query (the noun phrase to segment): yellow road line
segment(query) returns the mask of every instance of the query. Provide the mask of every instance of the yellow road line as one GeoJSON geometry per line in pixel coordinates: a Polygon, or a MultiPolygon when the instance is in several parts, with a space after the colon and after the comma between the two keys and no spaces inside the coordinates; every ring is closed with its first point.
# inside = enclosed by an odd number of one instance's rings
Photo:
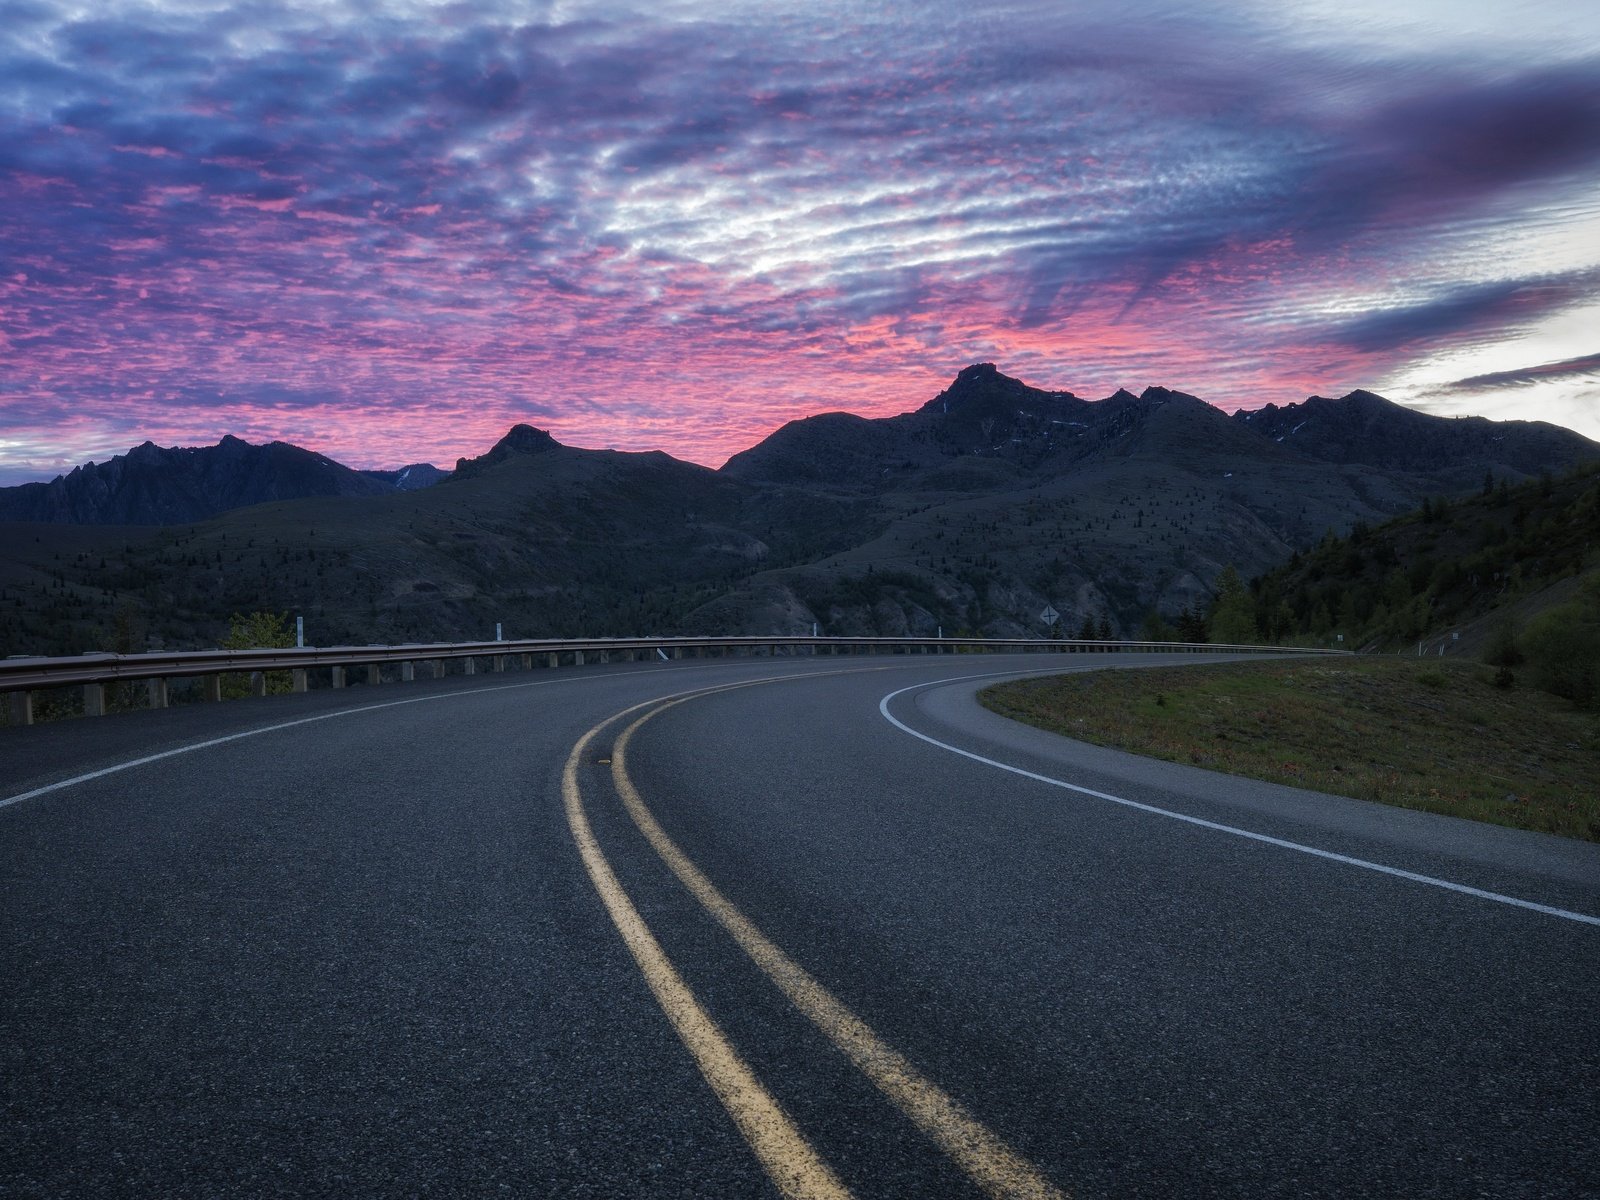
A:
{"type": "Polygon", "coordinates": [[[688,700],[730,688],[717,688],[667,701],[635,720],[618,738],[612,750],[612,774],[615,787],[638,828],[677,877],[775,984],[858,1068],[954,1160],[991,1197],[1064,1199],[1065,1193],[917,1069],[768,938],[706,878],[657,823],[627,774],[627,750],[634,733],[652,717],[688,700]]]}
{"type": "Polygon", "coordinates": [[[600,729],[627,713],[618,714],[588,731],[574,747],[566,763],[562,781],[564,804],[569,827],[592,883],[665,1014],[770,1177],[785,1196],[806,1200],[847,1200],[851,1195],[754,1075],[672,965],[619,882],[594,837],[583,808],[577,777],[578,762],[600,729]]]}

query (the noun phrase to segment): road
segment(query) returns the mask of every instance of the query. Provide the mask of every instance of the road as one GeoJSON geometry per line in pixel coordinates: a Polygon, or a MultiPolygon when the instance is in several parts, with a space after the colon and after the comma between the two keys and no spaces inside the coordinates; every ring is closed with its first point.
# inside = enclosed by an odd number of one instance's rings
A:
{"type": "Polygon", "coordinates": [[[1012,725],[976,706],[975,690],[1005,673],[1102,665],[1095,657],[959,656],[656,663],[446,679],[0,730],[0,1196],[1366,1196],[1600,1196],[1600,848],[1152,763],[1012,725]]]}

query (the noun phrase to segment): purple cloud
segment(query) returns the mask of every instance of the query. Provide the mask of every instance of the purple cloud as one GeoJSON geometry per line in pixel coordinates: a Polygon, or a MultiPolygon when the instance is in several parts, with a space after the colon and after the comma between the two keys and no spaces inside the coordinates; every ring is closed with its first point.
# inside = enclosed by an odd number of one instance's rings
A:
{"type": "Polygon", "coordinates": [[[1326,330],[1327,340],[1363,351],[1383,351],[1420,342],[1437,343],[1467,337],[1485,330],[1505,329],[1527,324],[1548,313],[1561,311],[1584,299],[1595,297],[1599,274],[1589,271],[1564,276],[1506,280],[1451,288],[1425,300],[1372,311],[1326,330]]]}
{"type": "Polygon", "coordinates": [[[84,417],[60,443],[70,455],[130,431],[165,442],[268,429],[364,466],[471,454],[532,413],[570,440],[667,450],[712,463],[787,419],[821,407],[890,412],[922,402],[965,362],[982,359],[1086,395],[1159,381],[1235,404],[1358,386],[1443,349],[1512,340],[1544,319],[1596,302],[1600,249],[1576,243],[1600,157],[1600,60],[1528,51],[1513,71],[1463,49],[1397,46],[1373,57],[1211,9],[1106,17],[1086,9],[933,7],[905,19],[820,10],[799,17],[682,6],[666,17],[618,9],[562,23],[486,6],[298,9],[264,2],[206,13],[108,2],[89,20],[51,3],[0,4],[0,471],[48,440],[39,415],[64,404],[84,417]],[[1510,275],[1503,246],[1532,239],[1543,259],[1510,275]]]}
{"type": "Polygon", "coordinates": [[[1544,383],[1567,380],[1600,381],[1600,353],[1560,361],[1481,374],[1454,381],[1441,387],[1438,391],[1492,391],[1507,388],[1526,387],[1544,383]]]}

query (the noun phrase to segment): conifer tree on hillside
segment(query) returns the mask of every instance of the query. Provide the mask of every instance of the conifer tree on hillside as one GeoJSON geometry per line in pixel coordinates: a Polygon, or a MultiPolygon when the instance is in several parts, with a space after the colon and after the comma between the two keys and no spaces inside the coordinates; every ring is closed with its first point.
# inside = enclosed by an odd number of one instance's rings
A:
{"type": "Polygon", "coordinates": [[[1216,596],[1210,612],[1209,625],[1211,638],[1222,644],[1252,644],[1258,640],[1253,603],[1235,568],[1229,563],[1218,578],[1216,596]]]}

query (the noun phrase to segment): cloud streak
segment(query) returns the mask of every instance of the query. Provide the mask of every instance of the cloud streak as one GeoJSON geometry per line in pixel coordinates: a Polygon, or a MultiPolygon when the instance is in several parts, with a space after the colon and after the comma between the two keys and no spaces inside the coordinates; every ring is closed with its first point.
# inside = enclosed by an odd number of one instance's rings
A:
{"type": "Polygon", "coordinates": [[[1458,380],[1444,386],[1440,391],[1494,391],[1506,388],[1526,387],[1548,382],[1572,379],[1600,382],[1600,352],[1562,361],[1482,374],[1458,380]]]}
{"type": "Polygon", "coordinates": [[[790,417],[828,407],[887,413],[920,403],[966,361],[992,360],[1035,381],[1088,394],[1161,381],[1231,406],[1367,385],[1448,349],[1515,341],[1597,297],[1594,178],[1600,159],[1600,61],[1530,50],[1513,73],[1461,51],[1398,44],[1380,55],[1297,38],[1241,12],[1172,8],[1118,20],[1089,8],[931,6],[902,17],[837,5],[786,16],[724,6],[584,10],[392,5],[315,11],[268,3],[209,11],[157,4],[109,4],[88,20],[63,5],[0,4],[0,471],[50,473],[35,455],[61,417],[58,462],[115,452],[141,439],[214,441],[223,431],[294,439],[362,466],[476,453],[514,420],[534,419],[579,444],[655,447],[714,464],[790,417]]]}

